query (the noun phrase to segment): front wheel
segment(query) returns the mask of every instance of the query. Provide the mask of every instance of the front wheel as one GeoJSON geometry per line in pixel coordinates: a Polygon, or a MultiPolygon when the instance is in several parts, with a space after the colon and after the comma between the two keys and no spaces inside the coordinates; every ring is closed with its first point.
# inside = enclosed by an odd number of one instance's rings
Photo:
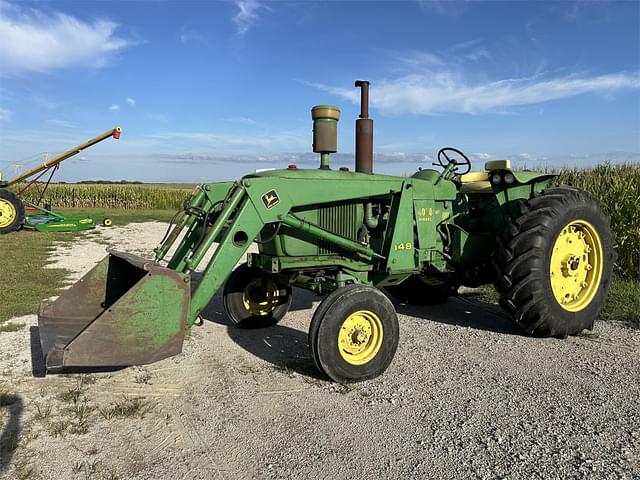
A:
{"type": "Polygon", "coordinates": [[[282,282],[276,277],[257,268],[249,267],[246,263],[241,265],[232,272],[225,285],[223,294],[225,310],[234,323],[242,328],[259,328],[271,326],[281,320],[288,311],[292,298],[292,290],[291,286],[282,282]]]}
{"type": "Polygon", "coordinates": [[[599,201],[587,192],[572,187],[559,187],[544,190],[521,205],[519,213],[512,220],[498,242],[498,247],[494,259],[497,272],[496,287],[501,296],[500,303],[520,326],[529,333],[544,336],[564,337],[580,333],[583,329],[592,327],[605,301],[615,258],[613,239],[608,217],[603,211],[599,201]]]}
{"type": "Polygon", "coordinates": [[[318,370],[333,381],[340,383],[352,383],[377,377],[387,369],[394,357],[399,342],[399,327],[397,315],[392,303],[383,293],[374,288],[363,285],[349,285],[333,292],[324,299],[314,313],[309,330],[309,344],[312,356],[318,370]]]}

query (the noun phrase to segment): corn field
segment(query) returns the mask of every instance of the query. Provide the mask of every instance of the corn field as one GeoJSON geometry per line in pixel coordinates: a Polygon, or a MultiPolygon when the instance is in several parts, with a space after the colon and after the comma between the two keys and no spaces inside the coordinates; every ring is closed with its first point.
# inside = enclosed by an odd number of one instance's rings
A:
{"type": "MultiPolygon", "coordinates": [[[[51,184],[47,190],[42,203],[48,203],[54,208],[107,208],[130,209],[149,209],[176,210],[180,208],[188,198],[192,189],[180,186],[145,184],[51,184]]],[[[38,193],[32,188],[26,196],[27,200],[34,201],[38,199],[38,193]]]]}
{"type": "Polygon", "coordinates": [[[616,248],[618,255],[618,259],[616,263],[616,272],[619,277],[629,280],[640,281],[640,164],[622,164],[614,165],[605,163],[590,169],[565,169],[559,172],[558,183],[573,186],[590,192],[598,198],[611,218],[611,224],[616,236],[616,248]]]}
{"type": "MultiPolygon", "coordinates": [[[[619,277],[632,280],[640,280],[640,164],[622,164],[614,165],[605,163],[596,167],[587,169],[564,169],[559,172],[558,183],[575,186],[590,192],[600,199],[611,218],[611,223],[615,233],[618,256],[616,271],[619,277]]],[[[42,202],[51,204],[55,208],[76,207],[83,208],[158,209],[176,210],[181,207],[193,188],[186,185],[128,184],[51,184],[42,202]]],[[[32,190],[27,198],[32,201],[37,198],[37,193],[32,190]]]]}

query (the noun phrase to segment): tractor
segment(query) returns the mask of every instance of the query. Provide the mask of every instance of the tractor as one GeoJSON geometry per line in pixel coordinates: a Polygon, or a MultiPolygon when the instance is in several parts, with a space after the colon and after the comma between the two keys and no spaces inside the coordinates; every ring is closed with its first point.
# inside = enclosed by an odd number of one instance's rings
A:
{"type": "Polygon", "coordinates": [[[296,286],[325,297],[312,315],[308,335],[309,348],[317,369],[332,382],[347,383],[367,380],[382,374],[393,360],[399,341],[399,321],[391,299],[417,305],[443,302],[463,285],[472,287],[493,283],[500,294],[500,304],[523,331],[535,336],[564,337],[592,328],[605,299],[615,258],[609,220],[596,197],[576,188],[551,186],[554,174],[511,169],[509,160],[487,161],[483,171],[471,172],[471,160],[460,151],[449,147],[438,151],[436,168],[422,168],[408,178],[373,173],[373,122],[368,113],[369,81],[356,81],[361,97],[361,112],[356,122],[355,170],[330,168],[330,155],[337,151],[337,126],[341,113],[338,107],[323,104],[312,108],[313,151],[321,155],[318,169],[287,168],[251,173],[236,181],[203,184],[196,188],[150,259],[113,251],[54,302],[42,305],[39,312],[39,331],[47,370],[53,372],[74,368],[117,367],[149,363],[178,354],[191,327],[202,322],[202,311],[221,288],[226,312],[237,328],[259,328],[274,325],[286,315],[296,286]],[[191,277],[212,249],[196,286],[191,277]],[[246,252],[256,242],[258,253],[246,252]]]}

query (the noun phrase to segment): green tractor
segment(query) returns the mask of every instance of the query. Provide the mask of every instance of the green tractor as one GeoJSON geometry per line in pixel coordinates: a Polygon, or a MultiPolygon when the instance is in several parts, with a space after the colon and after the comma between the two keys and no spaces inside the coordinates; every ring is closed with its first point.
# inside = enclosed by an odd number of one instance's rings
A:
{"type": "Polygon", "coordinates": [[[113,251],[76,284],[52,303],[41,306],[39,317],[40,337],[48,371],[77,367],[114,367],[148,363],[180,353],[185,335],[193,325],[202,322],[201,314],[214,295],[222,288],[226,313],[239,328],[252,328],[272,326],[285,316],[291,303],[294,285],[325,296],[313,315],[309,330],[309,348],[318,370],[334,382],[349,383],[373,378],[384,372],[393,359],[399,340],[399,325],[394,305],[384,292],[404,303],[427,304],[445,301],[460,285],[475,286],[493,283],[500,294],[500,303],[521,328],[531,335],[565,337],[592,327],[604,302],[615,257],[609,221],[597,199],[586,192],[571,187],[550,187],[553,174],[511,170],[509,161],[488,161],[483,172],[470,172],[471,162],[461,151],[446,147],[438,153],[438,169],[421,169],[409,178],[373,174],[373,122],[368,115],[368,82],[358,81],[362,96],[360,117],[356,122],[355,171],[330,169],[329,156],[336,151],[339,108],[323,104],[313,108],[313,150],[320,154],[320,169],[304,170],[296,166],[246,175],[238,181],[200,185],[194,192],[151,260],[113,251]],[[191,285],[191,275],[214,248],[197,285],[191,285]],[[259,252],[246,255],[246,262],[236,267],[255,241],[259,252]]]}

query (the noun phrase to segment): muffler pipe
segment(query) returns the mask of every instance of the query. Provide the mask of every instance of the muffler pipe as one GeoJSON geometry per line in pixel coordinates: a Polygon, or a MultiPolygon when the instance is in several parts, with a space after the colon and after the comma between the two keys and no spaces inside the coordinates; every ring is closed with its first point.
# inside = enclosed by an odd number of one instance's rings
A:
{"type": "Polygon", "coordinates": [[[373,120],[369,118],[368,113],[369,91],[369,81],[356,80],[355,87],[361,88],[361,111],[359,117],[356,121],[355,168],[356,172],[371,174],[373,173],[373,120]]]}

